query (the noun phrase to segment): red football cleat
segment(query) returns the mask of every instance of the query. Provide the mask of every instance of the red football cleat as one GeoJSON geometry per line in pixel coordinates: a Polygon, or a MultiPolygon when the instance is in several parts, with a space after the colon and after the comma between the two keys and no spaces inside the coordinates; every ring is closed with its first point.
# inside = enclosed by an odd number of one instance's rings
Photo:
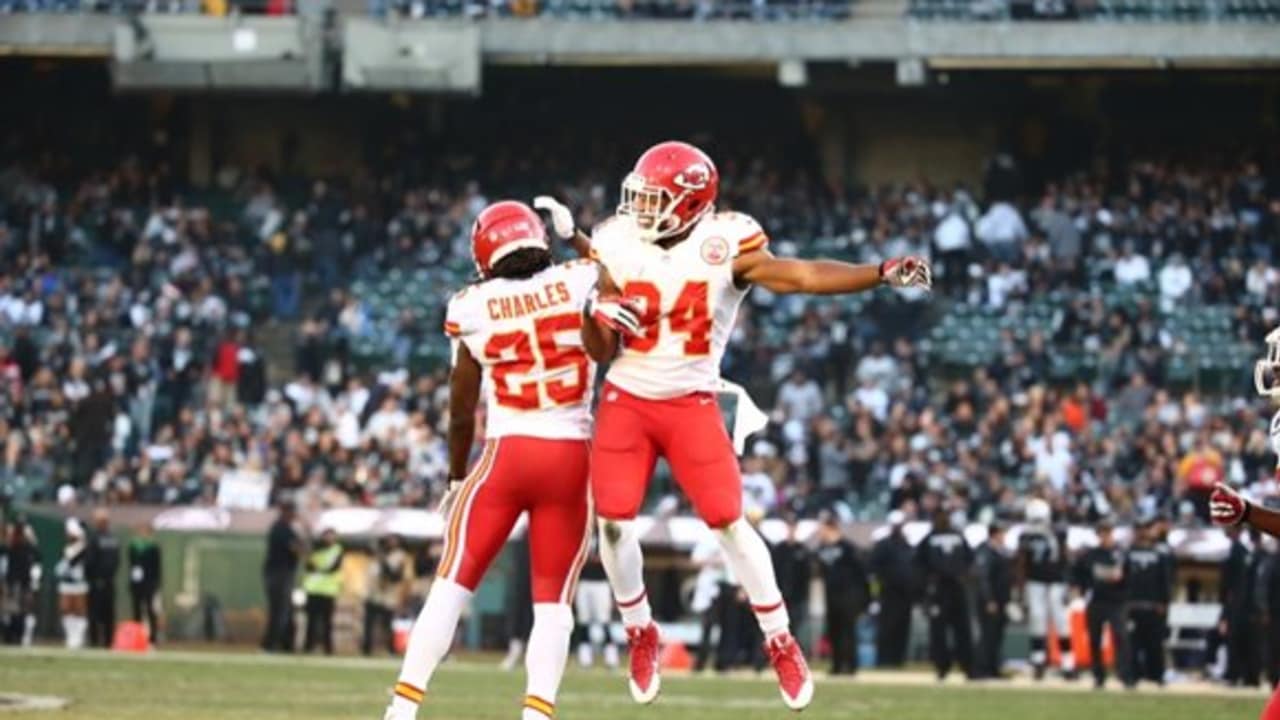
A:
{"type": "Polygon", "coordinates": [[[632,697],[637,703],[646,704],[650,703],[657,697],[660,687],[659,662],[659,632],[656,624],[651,622],[643,627],[630,627],[626,629],[630,658],[630,673],[629,684],[632,697]]]}
{"type": "Polygon", "coordinates": [[[765,644],[765,651],[778,677],[780,693],[785,704],[792,710],[799,711],[808,706],[812,699],[814,688],[811,675],[800,647],[790,633],[784,633],[770,638],[765,644]]]}

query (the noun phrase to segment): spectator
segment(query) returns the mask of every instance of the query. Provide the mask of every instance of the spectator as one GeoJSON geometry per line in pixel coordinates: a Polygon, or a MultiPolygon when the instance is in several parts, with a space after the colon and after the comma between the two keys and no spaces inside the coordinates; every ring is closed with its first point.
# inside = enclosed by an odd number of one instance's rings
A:
{"type": "Polygon", "coordinates": [[[1114,272],[1116,282],[1120,285],[1129,285],[1148,282],[1151,278],[1151,269],[1147,258],[1142,254],[1135,252],[1133,241],[1126,241],[1122,247],[1122,251],[1115,261],[1114,272]]]}
{"type": "Polygon", "coordinates": [[[1193,278],[1190,270],[1181,254],[1173,253],[1158,274],[1158,285],[1162,302],[1162,307],[1166,309],[1171,308],[1191,290],[1193,283],[1193,278]]]}
{"type": "Polygon", "coordinates": [[[333,655],[333,622],[337,598],[342,586],[341,567],[343,556],[343,547],[338,541],[336,530],[325,528],[307,558],[302,588],[306,595],[306,636],[304,652],[309,653],[319,645],[327,655],[333,655]]]}
{"type": "Polygon", "coordinates": [[[975,676],[981,678],[1001,678],[1003,646],[1006,621],[1006,605],[1011,601],[1013,573],[1012,562],[1005,544],[1004,527],[996,522],[988,526],[988,539],[976,550],[974,562],[976,578],[975,591],[980,636],[978,657],[975,663],[975,676]]]}
{"type": "Polygon", "coordinates": [[[968,606],[968,582],[972,567],[972,553],[963,535],[952,527],[949,513],[939,508],[933,514],[933,529],[919,544],[915,551],[915,562],[924,580],[925,589],[924,598],[929,618],[930,655],[939,679],[945,679],[951,668],[954,659],[966,674],[972,676],[970,616],[968,606]]]}
{"type": "Polygon", "coordinates": [[[366,657],[372,653],[375,633],[381,633],[386,651],[390,655],[397,655],[392,624],[394,619],[405,607],[408,589],[412,579],[412,570],[407,553],[401,547],[400,537],[390,534],[382,538],[378,544],[377,553],[369,564],[367,582],[368,594],[365,600],[364,626],[361,649],[366,657]]]}
{"type": "Polygon", "coordinates": [[[795,420],[805,425],[822,411],[824,400],[818,384],[808,377],[803,369],[797,368],[791,374],[787,381],[779,388],[777,401],[786,419],[795,420]]]}
{"type": "Polygon", "coordinates": [[[295,639],[291,596],[295,583],[295,576],[302,549],[301,541],[295,526],[295,506],[290,500],[280,503],[277,517],[268,532],[266,554],[263,571],[267,610],[267,621],[262,647],[267,652],[293,652],[295,639]]]}
{"type": "Polygon", "coordinates": [[[900,510],[893,510],[888,515],[889,533],[874,544],[870,559],[870,569],[878,581],[879,593],[877,600],[879,614],[876,630],[877,665],[881,667],[902,667],[906,660],[907,641],[910,636],[911,609],[914,603],[917,587],[912,548],[902,533],[906,515],[900,510]]]}
{"type": "Polygon", "coordinates": [[[153,645],[157,642],[159,631],[156,606],[156,596],[160,589],[162,564],[160,547],[153,538],[150,525],[144,523],[139,526],[134,537],[130,540],[127,550],[127,557],[129,568],[129,583],[133,620],[140,623],[145,621],[148,632],[148,640],[153,645]]]}
{"type": "Polygon", "coordinates": [[[105,509],[99,508],[93,512],[93,533],[89,539],[84,558],[84,571],[88,586],[88,634],[90,646],[111,648],[115,633],[116,611],[115,607],[116,578],[120,562],[120,543],[111,531],[109,514],[105,509]]]}
{"type": "Polygon", "coordinates": [[[869,587],[865,567],[854,545],[843,536],[837,517],[828,511],[819,520],[819,546],[815,554],[823,576],[827,617],[827,636],[831,645],[831,675],[854,674],[858,669],[857,638],[856,633],[858,618],[865,609],[869,596],[869,587]]]}
{"type": "Polygon", "coordinates": [[[989,253],[999,261],[1012,263],[1016,261],[1021,251],[1021,245],[1027,238],[1029,233],[1019,212],[1010,202],[998,201],[993,203],[983,215],[976,221],[975,234],[984,245],[989,253]]]}

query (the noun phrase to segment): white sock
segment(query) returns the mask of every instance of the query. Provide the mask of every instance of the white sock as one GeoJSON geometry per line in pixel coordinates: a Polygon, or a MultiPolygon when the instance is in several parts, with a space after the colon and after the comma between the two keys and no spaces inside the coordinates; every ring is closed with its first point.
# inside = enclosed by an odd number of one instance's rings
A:
{"type": "Polygon", "coordinates": [[[34,631],[36,626],[36,617],[32,614],[25,615],[24,626],[24,630],[22,638],[22,647],[30,647],[33,642],[34,631]]]}
{"type": "Polygon", "coordinates": [[[599,549],[601,560],[620,611],[624,625],[631,627],[643,627],[652,622],[652,615],[643,580],[643,555],[640,547],[638,531],[633,520],[609,520],[601,518],[599,522],[600,536],[599,549]]]}
{"type": "Polygon", "coordinates": [[[578,661],[579,665],[585,668],[589,668],[593,663],[593,649],[591,644],[583,641],[578,648],[578,661]]]}
{"type": "Polygon", "coordinates": [[[525,661],[527,677],[525,706],[522,713],[522,720],[545,720],[554,715],[554,707],[569,651],[570,638],[574,624],[572,612],[567,604],[551,603],[535,603],[533,607],[534,619],[528,642],[525,661]]]}
{"type": "Polygon", "coordinates": [[[728,526],[715,532],[725,553],[727,562],[746,593],[761,629],[766,639],[787,632],[789,625],[789,617],[777,583],[770,553],[764,541],[752,526],[741,517],[728,526]]]}
{"type": "Polygon", "coordinates": [[[411,630],[392,705],[398,712],[415,712],[435,670],[450,648],[461,613],[472,593],[449,579],[439,578],[433,582],[427,599],[411,630]]]}
{"type": "Polygon", "coordinates": [[[77,649],[83,648],[85,644],[88,626],[88,622],[86,618],[82,616],[73,615],[63,616],[63,625],[66,636],[66,644],[68,648],[77,649]]]}
{"type": "Polygon", "coordinates": [[[611,642],[610,642],[605,645],[603,654],[605,666],[611,669],[619,666],[619,654],[617,646],[611,642]]]}

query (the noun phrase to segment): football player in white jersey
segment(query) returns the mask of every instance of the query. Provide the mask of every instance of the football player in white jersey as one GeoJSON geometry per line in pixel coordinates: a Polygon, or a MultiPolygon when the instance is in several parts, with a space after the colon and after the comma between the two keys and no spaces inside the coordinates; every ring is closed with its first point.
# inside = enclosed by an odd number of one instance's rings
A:
{"type": "MultiPolygon", "coordinates": [[[[1255,504],[1225,483],[1218,483],[1210,495],[1210,515],[1213,522],[1219,526],[1232,527],[1247,524],[1271,536],[1280,538],[1280,512],[1255,504]]],[[[1280,398],[1280,328],[1276,328],[1266,336],[1267,356],[1255,362],[1255,388],[1260,395],[1274,399],[1280,398]]],[[[1273,415],[1270,425],[1270,438],[1272,450],[1277,454],[1277,476],[1280,477],[1280,410],[1273,415]]],[[[1280,687],[1276,687],[1259,720],[1280,720],[1280,687]]],[[[1239,631],[1231,627],[1230,632],[1239,631]]]]}
{"type": "MultiPolygon", "coordinates": [[[[602,265],[601,296],[623,298],[641,313],[639,332],[607,319],[587,324],[583,333],[608,352],[595,358],[611,361],[599,406],[591,460],[591,489],[601,527],[601,557],[627,630],[630,651],[630,690],[636,702],[650,703],[659,692],[658,659],[659,630],[653,621],[643,582],[641,549],[635,523],[657,456],[665,457],[698,515],[716,532],[730,566],[746,592],[765,637],[766,653],[776,671],[784,704],[797,711],[809,705],[814,687],[803,654],[789,631],[789,620],[764,541],[742,517],[742,484],[738,464],[715,397],[720,381],[720,363],[742,299],[754,284],[778,293],[842,294],[874,289],[882,285],[930,287],[931,277],[927,261],[917,257],[891,259],[877,265],[777,258],[768,251],[766,234],[753,218],[737,212],[717,212],[718,171],[708,155],[683,142],[663,142],[645,151],[623,183],[618,213],[595,229],[588,252],[602,265]]],[[[542,197],[534,204],[550,211],[558,235],[576,236],[568,209],[542,197]]]]}
{"type": "Polygon", "coordinates": [[[448,304],[444,331],[454,342],[454,363],[450,381],[449,490],[440,508],[447,518],[444,552],[428,597],[412,631],[386,720],[413,720],[433,673],[451,645],[460,613],[492,560],[503,547],[520,515],[527,512],[534,620],[527,648],[527,690],[521,719],[552,718],[574,623],[571,604],[590,538],[588,471],[594,365],[583,346],[584,309],[588,307],[621,328],[635,319],[617,303],[590,301],[600,272],[594,263],[582,260],[553,265],[543,222],[530,207],[506,200],[483,209],[472,230],[472,249],[481,280],[454,295],[448,304]],[[487,411],[486,442],[480,458],[468,475],[466,469],[475,434],[475,413],[483,386],[487,411]]]}

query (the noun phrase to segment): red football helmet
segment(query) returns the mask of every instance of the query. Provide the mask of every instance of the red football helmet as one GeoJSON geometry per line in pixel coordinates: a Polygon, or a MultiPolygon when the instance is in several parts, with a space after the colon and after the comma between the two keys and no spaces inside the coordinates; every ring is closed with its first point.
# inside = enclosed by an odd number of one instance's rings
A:
{"type": "Polygon", "coordinates": [[[623,181],[618,214],[635,218],[643,240],[652,242],[684,232],[713,208],[718,192],[718,171],[710,158],[695,146],[680,141],[666,141],[651,147],[638,160],[633,170],[623,181]]]}
{"type": "Polygon", "coordinates": [[[474,261],[481,276],[488,279],[494,265],[514,251],[527,248],[549,249],[545,228],[541,219],[535,211],[522,202],[507,200],[491,204],[482,210],[477,216],[472,229],[471,240],[474,261]]]}

